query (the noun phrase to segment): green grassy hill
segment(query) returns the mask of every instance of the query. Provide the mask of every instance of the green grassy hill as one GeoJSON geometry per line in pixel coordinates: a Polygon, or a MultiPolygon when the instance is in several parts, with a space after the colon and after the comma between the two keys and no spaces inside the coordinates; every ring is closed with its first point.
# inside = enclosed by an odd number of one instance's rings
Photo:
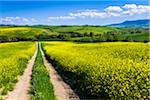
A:
{"type": "Polygon", "coordinates": [[[123,40],[127,39],[130,40],[140,41],[149,40],[150,37],[148,32],[145,32],[145,33],[131,34],[127,33],[129,34],[124,34],[117,37],[123,40]]]}
{"type": "Polygon", "coordinates": [[[93,32],[95,34],[101,34],[105,32],[117,30],[119,30],[119,28],[108,27],[104,26],[47,26],[49,27],[45,26],[47,27],[41,27],[44,28],[48,29],[53,32],[64,33],[81,33],[81,34],[93,32]]]}
{"type": "Polygon", "coordinates": [[[45,35],[51,35],[55,34],[55,33],[45,29],[41,29],[28,27],[0,27],[0,41],[20,41],[33,40],[37,40],[40,36],[45,35]]]}
{"type": "Polygon", "coordinates": [[[112,41],[149,41],[149,29],[139,28],[117,28],[105,26],[32,26],[28,27],[0,27],[0,42],[11,41],[26,41],[44,40],[52,40],[50,41],[57,40],[67,40],[81,42],[91,42],[112,41]]]}

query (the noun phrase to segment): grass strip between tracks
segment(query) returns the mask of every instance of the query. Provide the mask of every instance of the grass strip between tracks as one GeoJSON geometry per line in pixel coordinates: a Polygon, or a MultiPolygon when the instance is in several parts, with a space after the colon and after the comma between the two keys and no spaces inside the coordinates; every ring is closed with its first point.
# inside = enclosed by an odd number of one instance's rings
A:
{"type": "Polygon", "coordinates": [[[32,87],[31,85],[31,100],[55,100],[55,97],[53,87],[50,81],[50,78],[47,70],[45,66],[44,65],[41,52],[40,53],[40,49],[38,46],[38,51],[37,56],[35,60],[35,62],[33,68],[32,78],[31,83],[32,87]]]}

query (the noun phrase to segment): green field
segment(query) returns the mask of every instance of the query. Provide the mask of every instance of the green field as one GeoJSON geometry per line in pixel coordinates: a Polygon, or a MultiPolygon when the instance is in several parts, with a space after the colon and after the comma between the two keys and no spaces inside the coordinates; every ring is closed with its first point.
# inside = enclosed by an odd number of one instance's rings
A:
{"type": "Polygon", "coordinates": [[[42,27],[48,29],[54,32],[63,33],[72,33],[70,32],[77,33],[81,33],[82,34],[87,33],[87,34],[91,32],[93,32],[95,34],[103,34],[105,32],[117,30],[119,30],[119,28],[108,27],[104,26],[51,26],[47,27],[42,27]]]}
{"type": "Polygon", "coordinates": [[[140,41],[149,40],[150,39],[149,32],[143,32],[145,33],[142,33],[138,34],[140,33],[136,34],[129,34],[131,33],[120,35],[122,36],[119,36],[117,37],[123,40],[128,39],[129,40],[140,41]]]}
{"type": "Polygon", "coordinates": [[[13,89],[13,87],[18,80],[19,76],[20,75],[24,72],[24,68],[25,69],[28,62],[33,55],[33,54],[35,50],[35,43],[29,42],[15,42],[13,43],[0,43],[0,99],[1,97],[1,96],[5,94],[9,91],[13,89]]]}
{"type": "Polygon", "coordinates": [[[118,28],[102,26],[35,26],[29,27],[29,26],[27,27],[0,27],[0,42],[15,41],[29,41],[44,40],[57,41],[55,40],[63,41],[67,41],[86,42],[105,42],[120,41],[133,42],[131,41],[140,42],[148,42],[150,37],[149,36],[149,29],[139,28],[140,29],[134,28],[118,28]]]}
{"type": "Polygon", "coordinates": [[[16,37],[17,38],[29,39],[33,39],[37,38],[37,37],[42,35],[42,36],[46,35],[47,36],[55,35],[57,36],[59,34],[66,34],[64,35],[69,34],[76,34],[76,33],[81,35],[82,34],[87,34],[87,35],[91,32],[93,32],[95,34],[103,34],[105,32],[116,30],[118,29],[116,28],[106,27],[102,27],[86,26],[65,26],[67,27],[59,26],[49,26],[45,27],[39,26],[41,27],[0,27],[0,37],[3,39],[7,38],[12,39],[16,37]]]}
{"type": "Polygon", "coordinates": [[[111,42],[103,43],[85,43],[79,44],[81,43],[63,42],[45,42],[47,43],[43,43],[45,52],[48,58],[52,60],[53,65],[58,69],[60,73],[66,77],[68,77],[68,79],[77,91],[84,95],[92,96],[100,98],[102,97],[106,98],[110,98],[119,99],[119,98],[126,99],[143,99],[150,98],[148,93],[150,92],[149,89],[149,63],[148,65],[149,57],[148,53],[149,49],[149,43],[143,43],[125,42],[127,43],[122,42],[110,43],[111,42]]]}

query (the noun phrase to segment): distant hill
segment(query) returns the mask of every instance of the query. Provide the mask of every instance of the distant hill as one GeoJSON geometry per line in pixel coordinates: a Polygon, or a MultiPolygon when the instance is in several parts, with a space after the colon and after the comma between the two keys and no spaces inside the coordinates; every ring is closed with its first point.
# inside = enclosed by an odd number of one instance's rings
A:
{"type": "Polygon", "coordinates": [[[115,24],[105,25],[108,26],[117,27],[121,27],[134,28],[140,28],[138,27],[143,28],[148,28],[150,23],[150,19],[145,19],[143,20],[137,20],[129,21],[125,21],[121,23],[115,24]]]}

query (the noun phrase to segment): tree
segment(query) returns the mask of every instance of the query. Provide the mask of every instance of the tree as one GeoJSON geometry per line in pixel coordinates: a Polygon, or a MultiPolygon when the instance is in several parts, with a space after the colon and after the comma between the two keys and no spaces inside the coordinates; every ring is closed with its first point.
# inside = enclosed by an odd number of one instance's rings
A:
{"type": "Polygon", "coordinates": [[[91,36],[89,37],[91,37],[95,36],[94,35],[93,31],[92,33],[91,31],[89,35],[91,36]]]}

